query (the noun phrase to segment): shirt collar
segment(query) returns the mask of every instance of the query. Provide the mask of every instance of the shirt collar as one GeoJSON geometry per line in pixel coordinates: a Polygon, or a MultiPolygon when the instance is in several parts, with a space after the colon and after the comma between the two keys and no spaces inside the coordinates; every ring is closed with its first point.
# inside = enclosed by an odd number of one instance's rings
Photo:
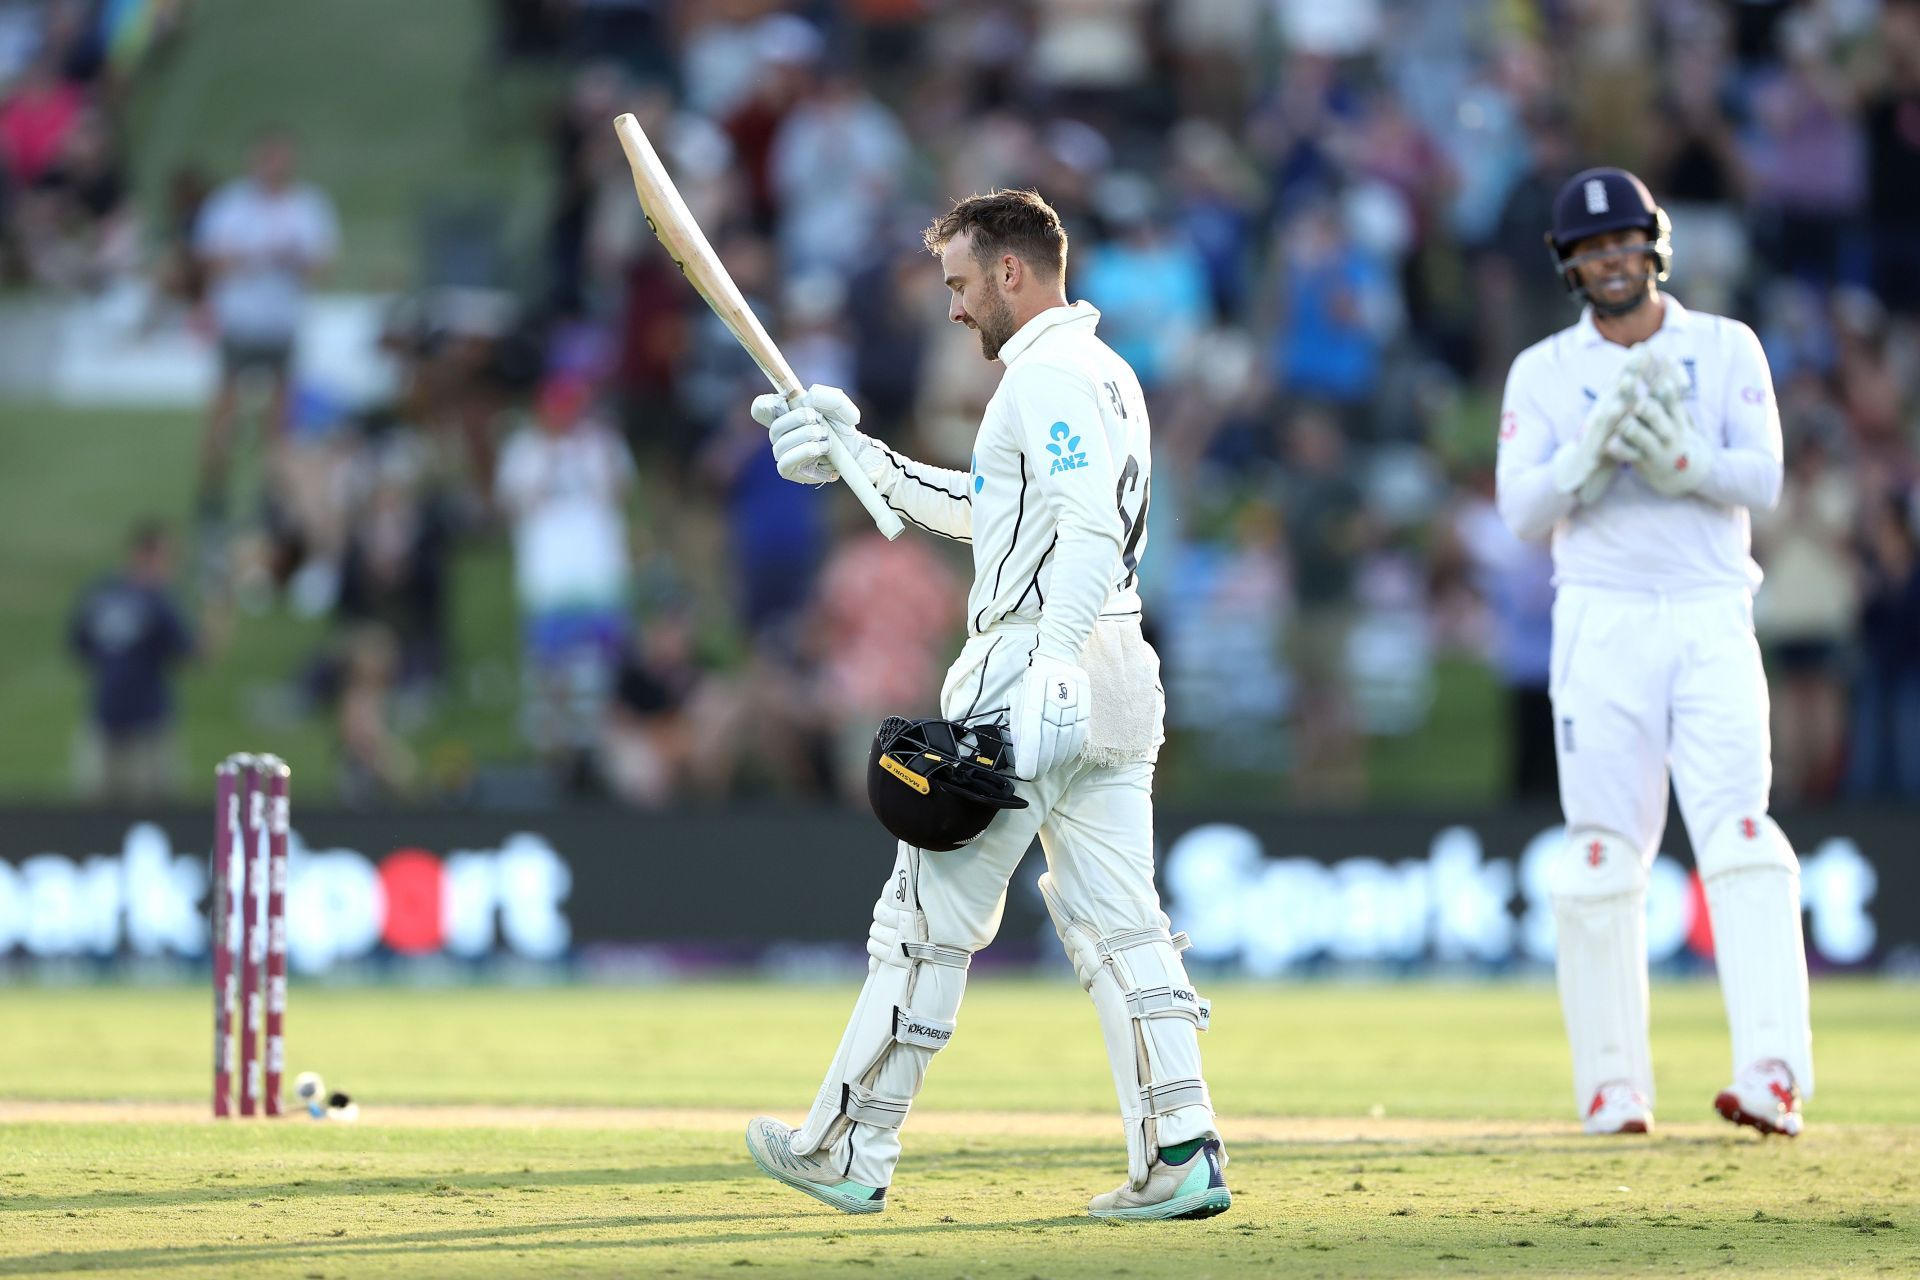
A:
{"type": "Polygon", "coordinates": [[[1048,331],[1063,325],[1085,323],[1090,329],[1097,325],[1101,313],[1085,300],[1064,306],[1050,308],[1035,315],[1002,344],[999,355],[1000,360],[1008,367],[1028,350],[1048,331]]]}
{"type": "MultiPolygon", "coordinates": [[[[1690,314],[1676,298],[1661,291],[1659,295],[1665,306],[1661,327],[1650,337],[1658,338],[1666,334],[1683,332],[1690,324],[1690,314]]],[[[1602,345],[1610,342],[1598,330],[1594,322],[1594,310],[1589,304],[1583,308],[1580,318],[1576,325],[1577,336],[1582,347],[1602,345]]]]}

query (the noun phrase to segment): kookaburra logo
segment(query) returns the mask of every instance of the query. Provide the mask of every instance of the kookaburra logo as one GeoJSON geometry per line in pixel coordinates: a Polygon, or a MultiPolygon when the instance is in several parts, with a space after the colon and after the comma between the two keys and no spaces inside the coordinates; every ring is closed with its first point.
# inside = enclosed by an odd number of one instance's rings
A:
{"type": "Polygon", "coordinates": [[[1051,442],[1046,445],[1047,451],[1054,456],[1048,474],[1059,474],[1068,470],[1084,468],[1086,464],[1086,453],[1078,450],[1081,440],[1064,421],[1056,421],[1050,429],[1051,442]]]}

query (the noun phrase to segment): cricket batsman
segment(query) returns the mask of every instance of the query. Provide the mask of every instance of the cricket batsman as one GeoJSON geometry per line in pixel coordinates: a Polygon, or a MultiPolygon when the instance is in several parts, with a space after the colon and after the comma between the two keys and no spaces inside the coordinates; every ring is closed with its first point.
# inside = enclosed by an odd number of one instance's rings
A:
{"type": "MultiPolygon", "coordinates": [[[[954,766],[953,743],[992,770],[1000,744],[1010,748],[1009,795],[952,839],[903,840],[872,912],[868,977],[813,1108],[797,1130],[765,1116],[749,1124],[747,1145],[758,1167],[776,1179],[848,1213],[880,1212],[901,1151],[900,1132],[932,1058],[952,1037],[971,958],[996,935],[1010,876],[1037,834],[1049,866],[1038,882],[1060,938],[1098,1012],[1126,1130],[1128,1181],[1090,1201],[1093,1217],[1120,1219],[1204,1218],[1230,1207],[1223,1150],[1196,1044],[1210,1007],[1195,994],[1154,886],[1151,786],[1165,711],[1156,655],[1142,636],[1136,575],[1145,546],[1151,475],[1150,426],[1134,371],[1097,336],[1098,311],[1064,296],[1067,237],[1055,211],[1033,191],[997,191],[960,201],[924,233],[950,292],[949,319],[978,333],[984,357],[1006,367],[976,438],[970,470],[941,469],[902,456],[859,431],[860,411],[840,389],[814,385],[792,405],[772,394],[753,402],[783,477],[807,485],[840,478],[825,455],[835,432],[891,507],[917,527],[972,545],[975,576],[968,602],[968,638],[941,689],[941,721],[917,722],[948,746],[903,753],[910,765],[954,766]]],[[[898,796],[940,804],[953,797],[919,777],[901,779],[898,796]]],[[[901,721],[888,721],[875,751],[888,744],[901,721]]]]}
{"type": "Polygon", "coordinates": [[[1649,1052],[1645,898],[1648,870],[1661,845],[1672,775],[1708,904],[1732,1044],[1733,1078],[1713,1104],[1725,1119],[1771,1134],[1797,1135],[1814,1079],[1797,855],[1769,813],[1768,692],[1752,627],[1752,596],[1761,574],[1750,555],[1749,509],[1773,507],[1782,487],[1782,434],[1768,366],[1754,332],[1736,320],[1690,311],[1657,287],[1671,268],[1669,221],[1638,177],[1614,167],[1577,173],[1556,196],[1548,245],[1567,290],[1585,304],[1579,321],[1521,353],[1510,370],[1499,428],[1498,509],[1521,538],[1550,537],[1555,574],[1550,683],[1567,843],[1549,878],[1558,938],[1557,971],[1579,1112],[1591,1134],[1649,1132],[1654,1089],[1649,1052]]]}

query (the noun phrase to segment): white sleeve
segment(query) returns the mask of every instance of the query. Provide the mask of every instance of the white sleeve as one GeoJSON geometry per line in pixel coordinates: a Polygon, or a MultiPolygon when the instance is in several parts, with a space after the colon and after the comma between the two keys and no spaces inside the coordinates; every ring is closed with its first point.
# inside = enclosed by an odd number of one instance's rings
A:
{"type": "Polygon", "coordinates": [[[887,505],[909,523],[944,537],[963,542],[971,542],[972,514],[968,472],[931,466],[899,454],[876,439],[868,438],[886,461],[886,472],[876,486],[887,505]]]}
{"type": "Polygon", "coordinates": [[[1556,448],[1554,432],[1524,376],[1528,360],[1524,354],[1510,369],[1500,416],[1496,484],[1498,512],[1518,538],[1540,540],[1575,509],[1577,494],[1561,492],[1554,482],[1552,463],[1556,448]]]}
{"type": "Polygon", "coordinates": [[[1703,498],[1726,505],[1767,511],[1777,505],[1783,482],[1783,437],[1776,398],[1765,354],[1756,336],[1746,325],[1730,320],[1721,322],[1734,330],[1727,354],[1729,359],[1724,386],[1722,446],[1696,493],[1703,498]]]}
{"type": "Polygon", "coordinates": [[[1117,579],[1124,532],[1115,502],[1116,472],[1094,383],[1083,373],[1032,364],[1009,372],[1003,386],[1010,389],[1022,446],[1040,498],[1054,518],[1056,536],[1048,592],[1042,607],[1037,652],[1076,664],[1117,579]],[[1080,464],[1056,471],[1051,464],[1063,457],[1076,458],[1080,464]]]}

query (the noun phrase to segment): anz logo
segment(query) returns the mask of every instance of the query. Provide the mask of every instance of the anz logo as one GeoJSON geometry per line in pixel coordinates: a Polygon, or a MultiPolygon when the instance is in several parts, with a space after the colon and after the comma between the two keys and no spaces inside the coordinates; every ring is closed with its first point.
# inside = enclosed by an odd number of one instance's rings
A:
{"type": "Polygon", "coordinates": [[[1074,435],[1066,422],[1057,420],[1050,429],[1051,442],[1046,445],[1047,451],[1054,456],[1048,474],[1056,474],[1086,467],[1086,453],[1079,450],[1081,437],[1074,435]]]}

